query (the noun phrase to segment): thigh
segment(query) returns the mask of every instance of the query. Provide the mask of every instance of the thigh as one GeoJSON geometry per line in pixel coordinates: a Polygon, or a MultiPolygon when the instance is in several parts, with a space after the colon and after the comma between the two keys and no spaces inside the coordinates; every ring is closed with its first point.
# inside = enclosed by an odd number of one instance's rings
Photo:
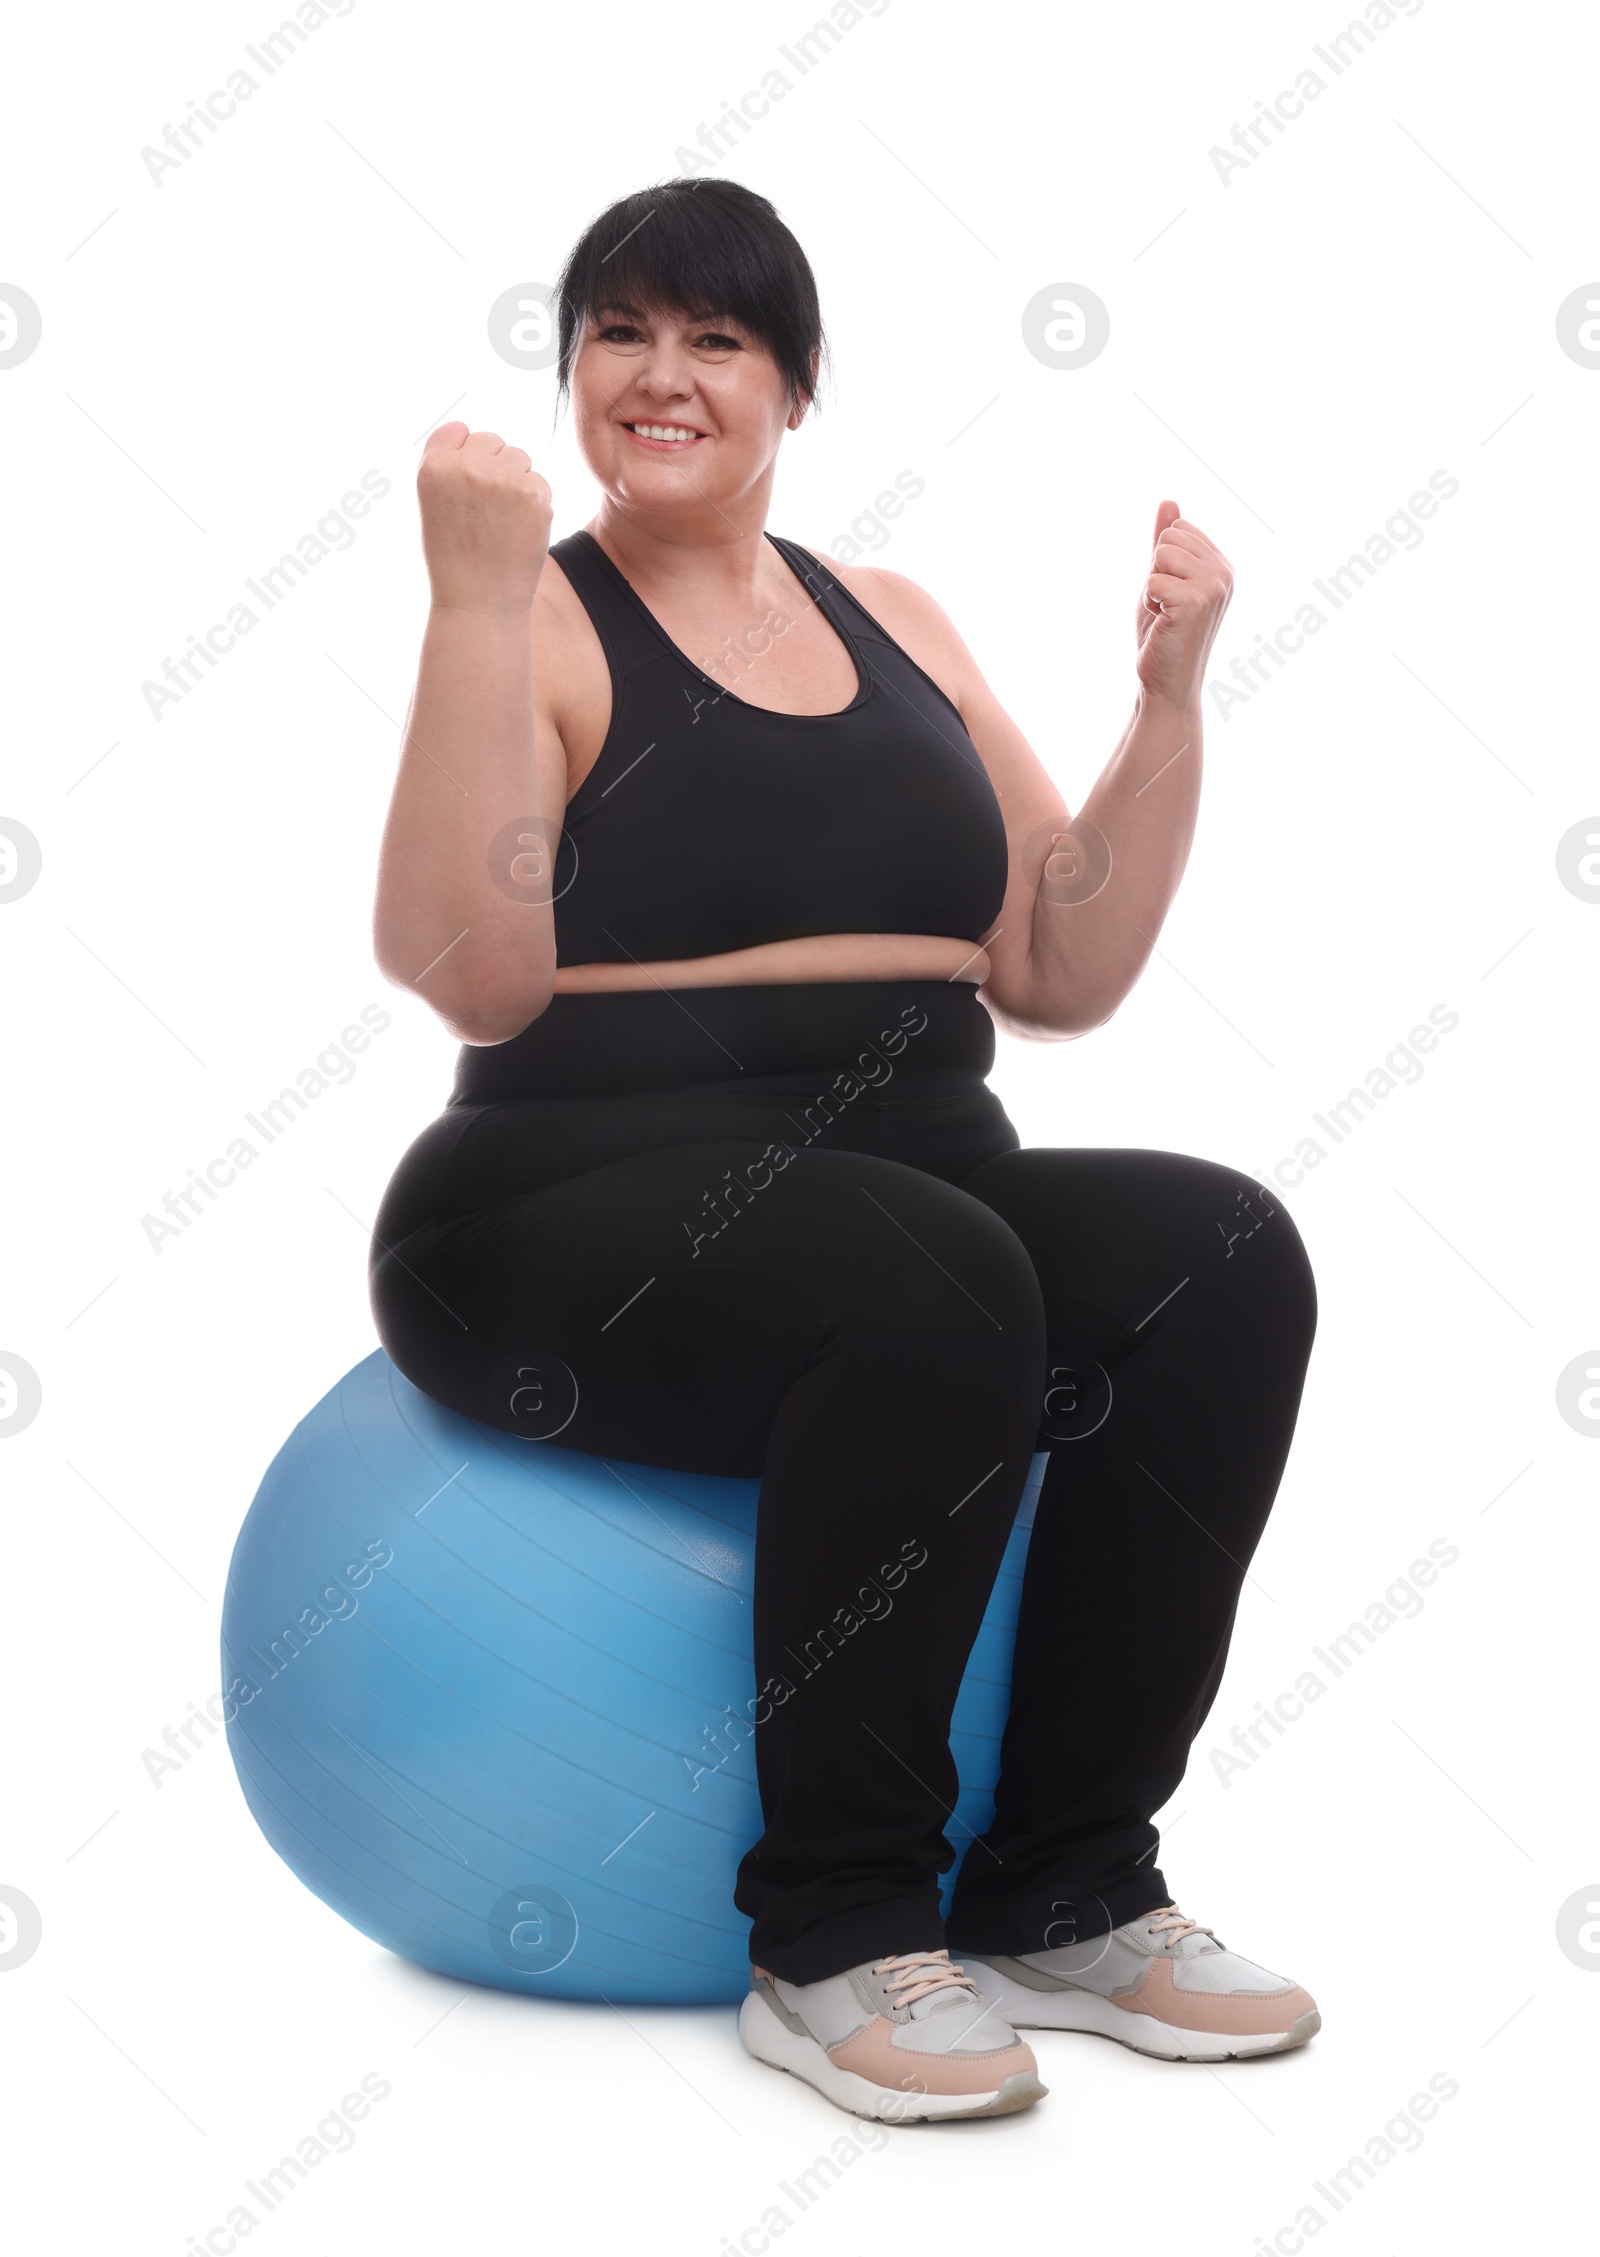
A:
{"type": "Polygon", "coordinates": [[[884,1421],[910,1414],[932,1375],[948,1386],[997,1386],[1030,1356],[1042,1366],[1043,1312],[1033,1266],[1013,1230],[993,1208],[942,1179],[873,1155],[813,1150],[797,1154],[739,1138],[719,1138],[636,1155],[557,1184],[437,1215],[375,1250],[371,1294],[381,1340],[399,1368],[428,1393],[471,1416],[529,1438],[691,1470],[756,1475],[782,1398],[819,1358],[841,1354],[884,1421]]]}

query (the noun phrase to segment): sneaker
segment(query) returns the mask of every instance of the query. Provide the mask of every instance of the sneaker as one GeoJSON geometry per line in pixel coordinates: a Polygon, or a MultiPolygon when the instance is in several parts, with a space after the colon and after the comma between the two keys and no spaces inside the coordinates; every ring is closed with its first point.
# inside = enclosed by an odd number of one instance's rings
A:
{"type": "Polygon", "coordinates": [[[1146,1913],[1100,1938],[1020,1957],[967,1954],[982,1993],[1020,2027],[1080,2030],[1109,2036],[1140,2052],[1167,2059],[1219,2060],[1286,2050],[1305,2044],[1320,2028],[1320,2012],[1306,1990],[1236,1954],[1215,1939],[1213,1933],[1170,1906],[1146,1913]]]}
{"type": "Polygon", "coordinates": [[[804,2080],[843,2110],[868,2118],[909,2121],[1001,2114],[1025,2108],[1045,2094],[1032,2051],[982,1998],[974,1980],[942,1950],[893,1955],[808,1984],[792,1984],[755,1966],[739,2018],[740,2041],[755,2058],[804,2080]]]}

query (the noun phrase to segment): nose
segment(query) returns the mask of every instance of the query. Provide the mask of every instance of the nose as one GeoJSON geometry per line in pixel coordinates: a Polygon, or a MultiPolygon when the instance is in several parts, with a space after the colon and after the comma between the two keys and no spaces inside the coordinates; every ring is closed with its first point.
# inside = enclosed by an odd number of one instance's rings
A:
{"type": "Polygon", "coordinates": [[[654,400],[686,398],[694,389],[694,377],[682,348],[673,340],[660,340],[652,346],[644,365],[636,372],[636,389],[654,400]]]}

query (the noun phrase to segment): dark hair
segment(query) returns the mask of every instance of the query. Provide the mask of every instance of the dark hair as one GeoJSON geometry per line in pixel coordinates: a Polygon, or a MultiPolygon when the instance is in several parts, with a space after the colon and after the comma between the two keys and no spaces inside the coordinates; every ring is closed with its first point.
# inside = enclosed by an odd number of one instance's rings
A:
{"type": "Polygon", "coordinates": [[[731,316],[768,347],[786,380],[793,404],[808,407],[814,399],[813,358],[822,366],[827,352],[814,275],[799,243],[767,199],[728,179],[687,176],[630,194],[602,211],[573,246],[555,288],[558,317],[558,396],[565,396],[582,328],[597,307],[614,302],[645,310],[731,316]]]}

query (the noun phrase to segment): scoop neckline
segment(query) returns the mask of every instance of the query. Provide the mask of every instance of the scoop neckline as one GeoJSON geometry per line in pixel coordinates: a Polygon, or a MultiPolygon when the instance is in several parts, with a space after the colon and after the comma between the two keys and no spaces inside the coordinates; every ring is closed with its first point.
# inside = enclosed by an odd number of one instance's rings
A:
{"type": "MultiPolygon", "coordinates": [[[[872,695],[873,679],[857,642],[832,605],[830,591],[820,581],[815,603],[849,654],[857,676],[856,694],[846,706],[821,713],[794,713],[760,706],[741,698],[696,664],[676,643],[593,533],[585,526],[579,530],[599,560],[668,651],[690,673],[716,693],[718,698],[762,717],[784,722],[817,722],[841,719],[859,710],[872,695]]],[[[764,527],[761,535],[773,545],[789,570],[809,596],[807,584],[786,553],[786,544],[764,527]]]]}

